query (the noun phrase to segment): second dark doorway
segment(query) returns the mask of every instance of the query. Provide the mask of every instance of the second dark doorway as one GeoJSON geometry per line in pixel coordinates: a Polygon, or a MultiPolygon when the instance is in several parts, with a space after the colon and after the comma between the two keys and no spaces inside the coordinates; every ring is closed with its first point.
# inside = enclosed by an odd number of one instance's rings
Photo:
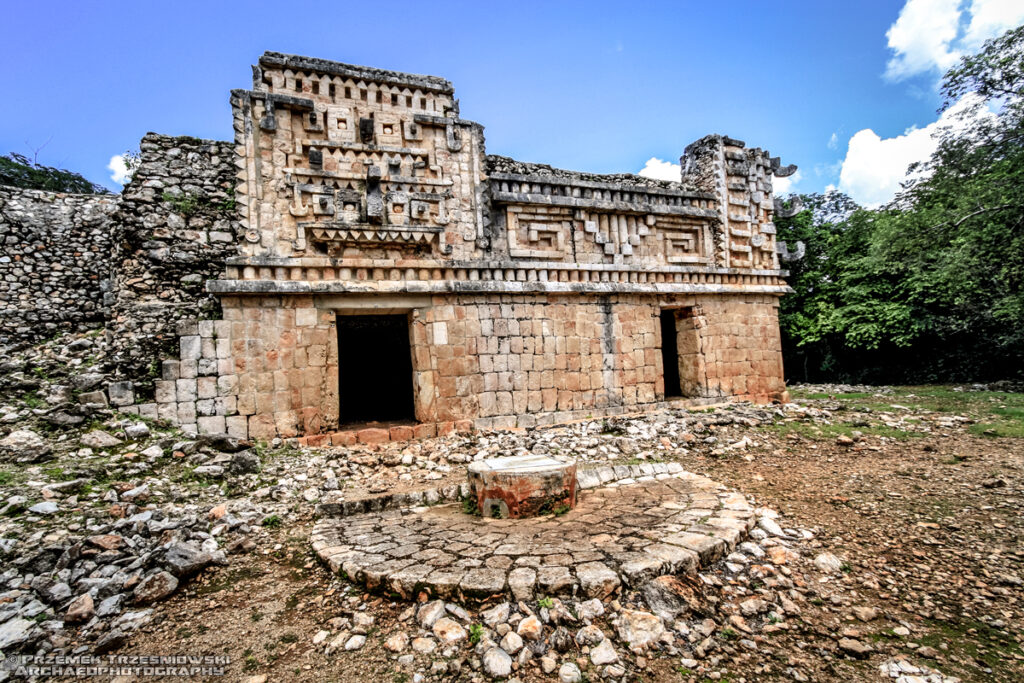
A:
{"type": "Polygon", "coordinates": [[[661,346],[665,392],[665,398],[682,397],[679,369],[679,359],[677,345],[676,309],[664,309],[660,311],[661,346]]]}

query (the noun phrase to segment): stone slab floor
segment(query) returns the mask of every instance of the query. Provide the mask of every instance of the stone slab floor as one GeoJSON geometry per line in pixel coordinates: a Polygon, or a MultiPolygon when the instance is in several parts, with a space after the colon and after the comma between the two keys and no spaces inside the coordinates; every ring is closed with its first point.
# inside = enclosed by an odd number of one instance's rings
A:
{"type": "Polygon", "coordinates": [[[546,596],[608,597],[619,585],[634,586],[648,579],[665,574],[690,573],[726,555],[755,523],[754,509],[743,494],[728,491],[710,479],[684,471],[637,480],[629,479],[580,492],[576,508],[564,514],[525,519],[485,519],[466,514],[459,503],[320,519],[311,536],[314,550],[331,568],[370,589],[411,598],[423,592],[443,598],[482,599],[505,592],[520,600],[546,596]]]}

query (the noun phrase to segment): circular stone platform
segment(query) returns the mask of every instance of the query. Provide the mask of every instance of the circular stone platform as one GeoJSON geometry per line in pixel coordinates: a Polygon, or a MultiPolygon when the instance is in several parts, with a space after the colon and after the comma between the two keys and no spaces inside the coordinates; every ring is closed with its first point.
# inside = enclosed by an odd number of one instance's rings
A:
{"type": "Polygon", "coordinates": [[[576,506],[576,462],[563,462],[546,455],[527,455],[487,459],[471,463],[468,468],[468,480],[471,498],[477,507],[477,511],[482,517],[505,518],[521,518],[553,513],[564,513],[576,506]]]}
{"type": "Polygon", "coordinates": [[[755,522],[753,507],[742,494],[730,492],[706,477],[683,472],[629,484],[581,491],[576,508],[566,514],[524,519],[488,519],[467,515],[458,504],[322,519],[313,527],[312,547],[331,569],[372,590],[396,593],[409,600],[422,591],[439,597],[482,598],[508,591],[517,599],[577,594],[587,597],[607,597],[621,584],[633,586],[661,574],[691,572],[722,557],[748,532],[755,522]]]}

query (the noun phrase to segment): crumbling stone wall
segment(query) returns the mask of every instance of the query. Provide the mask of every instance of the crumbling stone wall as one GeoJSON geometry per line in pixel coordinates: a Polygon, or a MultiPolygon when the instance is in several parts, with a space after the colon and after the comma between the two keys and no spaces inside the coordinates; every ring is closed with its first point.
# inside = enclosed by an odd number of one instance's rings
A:
{"type": "MultiPolygon", "coordinates": [[[[140,143],[141,164],[124,190],[116,217],[119,253],[108,337],[116,350],[112,360],[123,377],[134,380],[147,395],[149,381],[156,377],[159,359],[177,355],[179,327],[188,333],[198,320],[219,318],[219,306],[216,299],[205,292],[205,281],[221,275],[226,258],[235,254],[238,225],[234,197],[234,147],[229,143],[186,137],[171,137],[148,133],[140,143]]],[[[204,369],[215,374],[215,366],[204,369]]]]}
{"type": "Polygon", "coordinates": [[[119,200],[115,195],[76,195],[0,186],[0,346],[33,342],[88,325],[102,323],[105,311],[104,292],[108,290],[112,267],[110,256],[114,246],[113,219],[119,200]]]}

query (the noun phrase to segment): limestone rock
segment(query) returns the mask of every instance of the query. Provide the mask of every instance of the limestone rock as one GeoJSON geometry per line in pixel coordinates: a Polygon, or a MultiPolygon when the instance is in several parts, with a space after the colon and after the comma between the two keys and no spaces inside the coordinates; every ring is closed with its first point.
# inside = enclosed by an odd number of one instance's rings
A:
{"type": "Polygon", "coordinates": [[[435,600],[420,607],[417,613],[417,620],[420,625],[425,628],[432,628],[437,621],[443,616],[445,612],[444,601],[440,600],[435,600]]]}
{"type": "Polygon", "coordinates": [[[414,651],[421,654],[428,655],[434,652],[437,647],[437,642],[431,638],[421,637],[416,637],[411,642],[411,646],[414,651]]]}
{"type": "Polygon", "coordinates": [[[486,651],[482,658],[484,670],[491,676],[495,678],[505,678],[511,674],[512,660],[510,656],[503,650],[497,647],[493,647],[486,651]]]}
{"type": "Polygon", "coordinates": [[[13,431],[0,441],[0,453],[6,452],[16,460],[26,462],[35,462],[43,459],[50,454],[52,450],[49,444],[37,433],[29,429],[19,429],[13,431]]]}
{"type": "Polygon", "coordinates": [[[837,573],[841,571],[843,566],[843,561],[835,555],[827,552],[823,552],[816,556],[814,560],[815,566],[821,571],[827,573],[837,573]]]}
{"type": "Polygon", "coordinates": [[[630,610],[623,610],[619,616],[616,625],[617,636],[631,647],[643,647],[655,642],[664,632],[664,627],[660,618],[652,613],[630,610]]]}
{"type": "Polygon", "coordinates": [[[618,661],[618,656],[609,639],[605,639],[590,651],[590,661],[596,666],[600,666],[606,664],[610,664],[618,661]]]}
{"type": "Polygon", "coordinates": [[[576,565],[576,575],[579,580],[581,589],[588,598],[604,599],[613,593],[620,584],[620,580],[618,574],[601,562],[589,562],[576,565]]]}
{"type": "Polygon", "coordinates": [[[399,653],[404,651],[409,646],[409,636],[404,632],[397,632],[389,637],[384,643],[384,647],[389,651],[399,653]]]}
{"type": "Polygon", "coordinates": [[[481,613],[481,617],[484,623],[492,629],[497,627],[498,625],[507,621],[510,613],[510,607],[507,602],[503,602],[481,613]]]}
{"type": "Polygon", "coordinates": [[[570,662],[562,665],[559,669],[558,674],[560,683],[579,683],[582,679],[582,674],[579,668],[575,663],[570,662]]]}
{"type": "Polygon", "coordinates": [[[502,639],[500,643],[500,647],[509,654],[514,654],[520,650],[523,646],[524,642],[520,635],[513,631],[509,631],[502,639]]]}
{"type": "Polygon", "coordinates": [[[142,580],[136,587],[133,593],[134,601],[141,604],[147,604],[161,600],[172,594],[178,586],[178,579],[168,572],[160,571],[142,580]]]}
{"type": "Polygon", "coordinates": [[[175,543],[166,549],[164,557],[164,564],[171,573],[180,578],[191,576],[213,563],[213,558],[210,553],[205,552],[189,543],[175,543]]]}
{"type": "Polygon", "coordinates": [[[853,614],[859,621],[868,622],[877,618],[878,614],[874,608],[867,606],[859,606],[853,608],[853,614]]]}
{"type": "Polygon", "coordinates": [[[450,644],[467,639],[467,632],[463,627],[453,620],[446,617],[442,617],[435,622],[432,629],[435,636],[444,644],[450,644]]]}
{"type": "Polygon", "coordinates": [[[584,627],[579,630],[575,637],[575,641],[579,646],[588,645],[595,645],[605,640],[605,635],[601,629],[597,626],[592,624],[584,627]]]}
{"type": "Polygon", "coordinates": [[[92,618],[94,614],[94,602],[92,597],[88,593],[84,593],[73,601],[69,605],[64,618],[66,622],[73,623],[85,622],[92,618]]]}
{"type": "Polygon", "coordinates": [[[518,635],[527,640],[537,641],[542,637],[543,631],[543,625],[536,615],[531,615],[520,621],[516,631],[518,635]]]}
{"type": "Polygon", "coordinates": [[[93,430],[83,435],[80,439],[81,445],[92,448],[102,449],[115,447],[121,444],[122,440],[102,430],[93,430]]]}
{"type": "Polygon", "coordinates": [[[35,514],[40,514],[47,515],[56,513],[59,508],[58,504],[52,501],[44,501],[28,508],[28,511],[35,514]]]}
{"type": "Polygon", "coordinates": [[[852,638],[841,638],[838,642],[839,649],[852,656],[858,658],[867,658],[874,649],[871,645],[852,638]]]}

